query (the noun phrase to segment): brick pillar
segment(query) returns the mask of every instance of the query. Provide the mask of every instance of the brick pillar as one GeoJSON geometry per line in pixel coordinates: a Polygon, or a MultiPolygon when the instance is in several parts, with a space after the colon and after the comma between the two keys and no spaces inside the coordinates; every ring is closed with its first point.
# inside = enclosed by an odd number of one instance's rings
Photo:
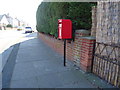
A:
{"type": "Polygon", "coordinates": [[[90,36],[90,31],[86,30],[81,30],[83,29],[79,30],[76,30],[75,34],[75,38],[73,50],[73,54],[74,64],[78,66],[79,68],[80,64],[80,57],[81,59],[80,55],[81,45],[80,46],[81,42],[81,37],[88,36],[90,36]]]}
{"type": "Polygon", "coordinates": [[[95,42],[95,38],[93,37],[81,37],[81,50],[80,55],[81,59],[80,60],[80,67],[83,71],[87,72],[91,72],[92,63],[93,51],[94,44],[95,42]]]}

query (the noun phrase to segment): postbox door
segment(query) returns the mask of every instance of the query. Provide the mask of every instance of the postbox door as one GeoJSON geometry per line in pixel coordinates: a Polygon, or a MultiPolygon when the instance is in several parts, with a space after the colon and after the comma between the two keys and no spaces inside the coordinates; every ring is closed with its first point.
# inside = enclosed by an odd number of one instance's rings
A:
{"type": "Polygon", "coordinates": [[[67,19],[61,19],[59,20],[58,21],[58,38],[61,39],[71,39],[72,37],[72,24],[71,20],[67,19]]]}

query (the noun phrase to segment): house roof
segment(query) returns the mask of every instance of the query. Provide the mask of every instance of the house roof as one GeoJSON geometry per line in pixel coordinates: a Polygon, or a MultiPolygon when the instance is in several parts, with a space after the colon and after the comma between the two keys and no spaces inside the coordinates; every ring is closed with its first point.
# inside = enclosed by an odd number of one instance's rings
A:
{"type": "Polygon", "coordinates": [[[0,15],[0,22],[2,20],[3,16],[5,16],[7,20],[10,24],[12,24],[13,18],[6,14],[2,14],[4,15],[0,15]]]}
{"type": "Polygon", "coordinates": [[[10,24],[12,23],[13,19],[12,17],[6,14],[4,14],[10,24]]]}
{"type": "Polygon", "coordinates": [[[4,15],[0,15],[0,23],[2,19],[5,15],[5,17],[7,20],[9,24],[13,24],[13,19],[17,20],[19,22],[23,22],[17,18],[12,18],[14,17],[9,16],[9,14],[2,14],[4,15]]]}
{"type": "Polygon", "coordinates": [[[0,15],[0,22],[2,19],[3,15],[0,15]]]}

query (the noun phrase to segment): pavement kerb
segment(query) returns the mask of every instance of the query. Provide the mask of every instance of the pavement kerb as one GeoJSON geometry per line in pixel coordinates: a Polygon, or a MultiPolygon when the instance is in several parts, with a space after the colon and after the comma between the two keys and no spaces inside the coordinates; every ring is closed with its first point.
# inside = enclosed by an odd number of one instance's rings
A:
{"type": "MultiPolygon", "coordinates": [[[[12,41],[12,43],[9,47],[5,48],[3,48],[1,51],[0,49],[2,55],[5,51],[7,52],[9,51],[6,51],[10,48],[12,48],[9,53],[9,54],[6,59],[8,60],[4,63],[6,64],[6,62],[8,62],[9,55],[11,54],[13,49],[14,45],[20,42],[23,37],[24,39],[24,36],[20,37],[14,41],[12,41]],[[3,50],[5,49],[7,50],[3,50]]],[[[3,64],[1,65],[2,67],[1,73],[4,67],[3,66],[3,64]]],[[[9,41],[8,44],[10,43],[9,41]]],[[[3,56],[2,59],[3,61],[3,56]]],[[[4,65],[4,66],[5,66],[6,65],[4,65]]]]}
{"type": "Polygon", "coordinates": [[[16,44],[15,44],[8,58],[7,62],[6,62],[4,67],[2,71],[2,79],[3,81],[2,80],[3,86],[1,87],[7,87],[8,88],[10,83],[13,72],[14,68],[17,55],[19,49],[20,43],[16,44]],[[9,71],[11,72],[8,72],[9,71]],[[3,78],[3,76],[4,76],[4,77],[3,78]]]}

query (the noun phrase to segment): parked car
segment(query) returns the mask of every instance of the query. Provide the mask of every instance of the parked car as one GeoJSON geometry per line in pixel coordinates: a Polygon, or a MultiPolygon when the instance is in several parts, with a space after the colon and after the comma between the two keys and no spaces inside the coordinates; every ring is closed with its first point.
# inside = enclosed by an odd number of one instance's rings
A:
{"type": "Polygon", "coordinates": [[[25,27],[25,33],[32,33],[33,31],[31,27],[25,27]]]}
{"type": "Polygon", "coordinates": [[[17,28],[18,32],[19,31],[23,30],[23,27],[19,26],[17,28]]]}

